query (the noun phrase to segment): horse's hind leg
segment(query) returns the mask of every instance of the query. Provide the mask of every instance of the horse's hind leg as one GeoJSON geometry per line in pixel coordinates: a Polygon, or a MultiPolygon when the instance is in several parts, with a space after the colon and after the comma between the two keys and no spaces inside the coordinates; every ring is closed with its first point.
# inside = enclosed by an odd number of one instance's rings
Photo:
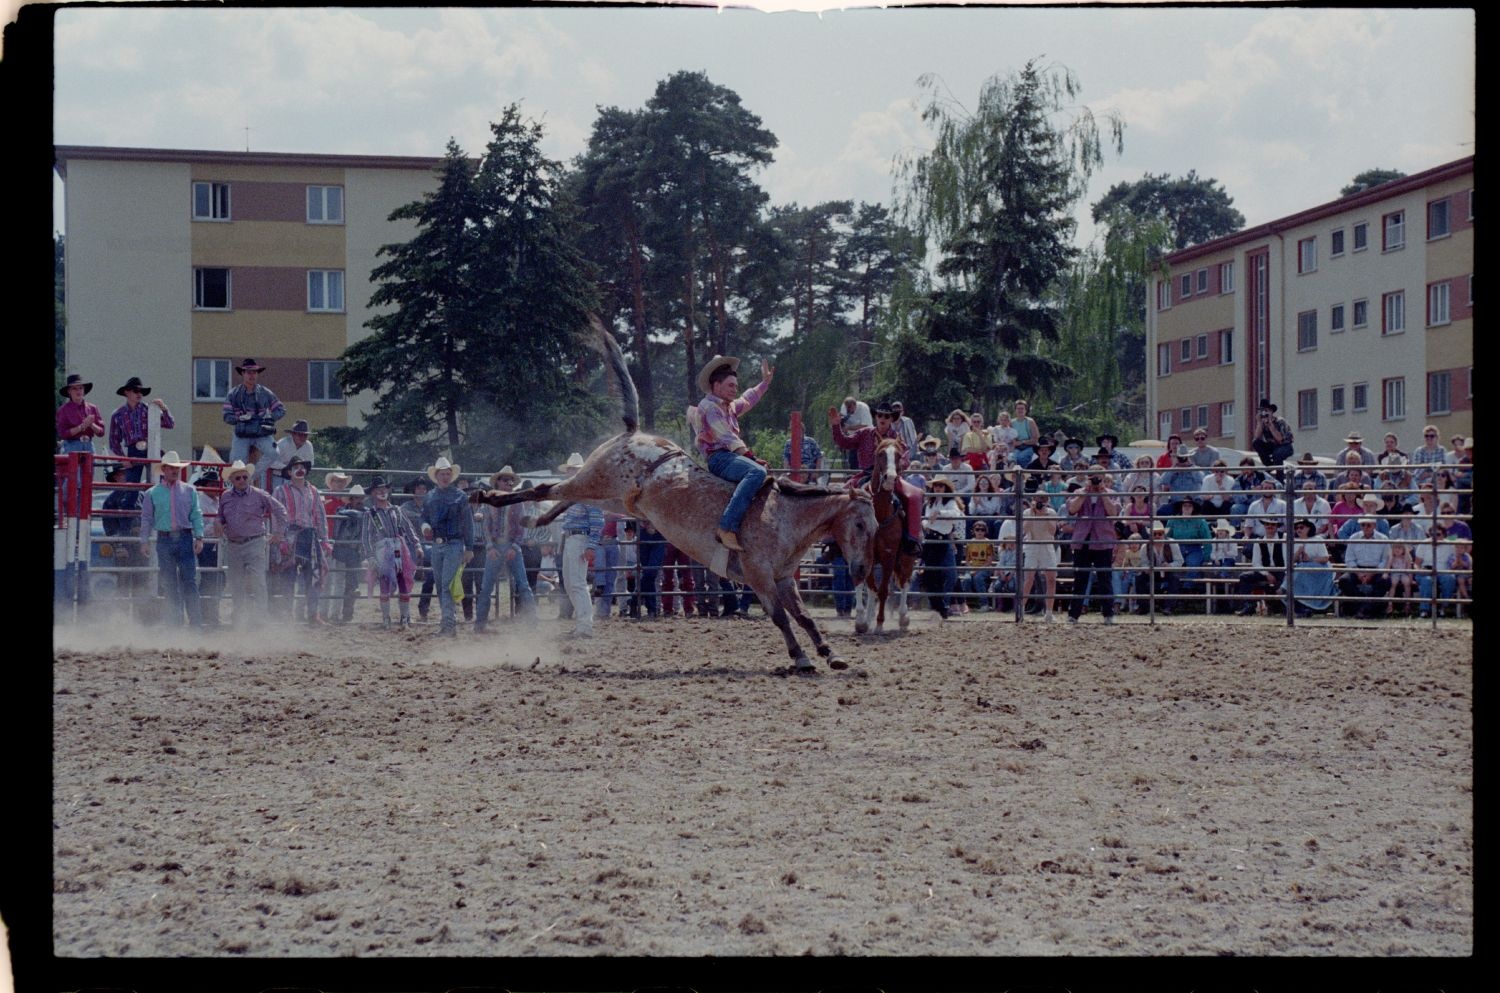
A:
{"type": "Polygon", "coordinates": [[[792,630],[787,610],[783,607],[780,597],[774,594],[768,594],[757,587],[751,586],[764,608],[784,637],[794,670],[799,673],[809,673],[817,671],[813,664],[803,651],[792,630]]]}
{"type": "Polygon", "coordinates": [[[847,664],[824,640],[814,620],[807,614],[793,579],[789,577],[778,582],[777,589],[779,598],[793,618],[807,631],[812,640],[819,655],[825,658],[833,669],[847,669],[847,664]]]}

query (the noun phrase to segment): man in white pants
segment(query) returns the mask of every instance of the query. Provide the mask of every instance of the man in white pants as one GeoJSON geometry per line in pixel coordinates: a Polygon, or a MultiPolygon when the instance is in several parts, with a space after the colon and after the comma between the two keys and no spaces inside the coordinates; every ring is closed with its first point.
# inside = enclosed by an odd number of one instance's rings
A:
{"type": "Polygon", "coordinates": [[[573,609],[574,628],[569,636],[575,638],[591,638],[594,618],[590,590],[591,586],[590,573],[601,545],[605,514],[599,508],[575,502],[560,519],[563,543],[560,567],[566,592],[573,609]]]}

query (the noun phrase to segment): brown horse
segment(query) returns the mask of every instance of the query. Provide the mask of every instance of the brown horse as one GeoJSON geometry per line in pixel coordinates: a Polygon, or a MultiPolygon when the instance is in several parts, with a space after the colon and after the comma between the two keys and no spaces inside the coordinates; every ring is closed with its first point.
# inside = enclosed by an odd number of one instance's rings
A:
{"type": "Polygon", "coordinates": [[[638,432],[638,397],[617,343],[596,319],[592,319],[621,388],[625,431],[597,447],[571,479],[506,494],[487,492],[471,494],[471,502],[501,506],[528,501],[559,500],[537,523],[548,523],[577,501],[649,521],[674,545],[722,576],[749,585],[782,633],[796,673],[816,672],[794,635],[789,619],[794,619],[809,633],[817,652],[836,670],[848,666],[827,644],[814,621],[807,614],[795,584],[795,573],[805,551],[818,539],[830,535],[844,551],[855,584],[865,581],[869,549],[876,522],[871,496],[863,491],[767,483],[755,497],[739,533],[746,551],[733,553],[715,540],[716,525],[735,486],[698,467],[681,448],[665,438],[638,432]]]}
{"type": "Polygon", "coordinates": [[[870,629],[871,615],[878,601],[878,612],[875,618],[875,634],[882,635],[886,602],[893,583],[898,592],[899,629],[904,631],[909,627],[908,590],[917,557],[900,551],[905,528],[898,513],[902,497],[896,492],[898,443],[895,439],[883,439],[877,445],[869,483],[877,524],[871,547],[871,565],[865,582],[855,581],[855,631],[864,634],[870,629]]]}

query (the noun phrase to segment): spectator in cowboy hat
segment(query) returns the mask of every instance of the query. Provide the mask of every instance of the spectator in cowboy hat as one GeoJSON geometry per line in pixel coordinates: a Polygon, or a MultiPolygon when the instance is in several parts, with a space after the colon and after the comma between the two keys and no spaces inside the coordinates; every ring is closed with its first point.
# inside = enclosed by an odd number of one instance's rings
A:
{"type": "Polygon", "coordinates": [[[304,419],[298,419],[288,430],[288,434],[275,443],[274,456],[269,465],[273,472],[279,474],[290,462],[293,457],[303,458],[311,465],[315,460],[314,448],[310,441],[312,434],[308,422],[304,419]]]}
{"type": "Polygon", "coordinates": [[[299,587],[305,597],[305,610],[294,610],[295,619],[305,619],[310,625],[319,626],[325,623],[318,610],[318,604],[329,569],[331,548],[326,507],[319,491],[308,479],[309,461],[295,456],[282,472],[289,482],[278,491],[279,498],[286,508],[289,520],[288,537],[291,547],[292,569],[288,575],[292,588],[289,592],[295,597],[299,587]]]}
{"type": "MultiPolygon", "coordinates": [[[[133,376],[115,392],[127,401],[114,411],[110,418],[109,437],[109,450],[114,455],[141,459],[148,458],[150,454],[147,450],[149,423],[147,405],[141,401],[152,392],[151,387],[143,385],[139,376],[133,376]]],[[[175,423],[162,398],[155,398],[149,402],[161,411],[160,428],[172,429],[175,423]]],[[[129,465],[125,478],[130,482],[140,482],[147,463],[137,462],[129,465]]]]}
{"type": "Polygon", "coordinates": [[[1293,479],[1293,489],[1300,493],[1307,482],[1313,482],[1317,490],[1328,490],[1328,483],[1326,475],[1318,468],[1319,464],[1309,451],[1296,461],[1297,470],[1293,479]]]}
{"type": "Polygon", "coordinates": [[[1278,407],[1267,398],[1260,401],[1256,426],[1252,432],[1252,446],[1266,466],[1279,466],[1294,454],[1293,433],[1286,421],[1278,416],[1278,407]]]}
{"type": "Polygon", "coordinates": [[[472,557],[475,544],[473,515],[467,499],[454,483],[463,470],[443,455],[427,468],[427,475],[437,487],[428,494],[423,506],[422,520],[432,531],[432,546],[429,556],[440,609],[440,636],[456,637],[457,607],[451,589],[453,578],[472,557]]]}
{"type": "Polygon", "coordinates": [[[174,451],[163,454],[158,482],[143,494],[139,523],[143,548],[149,556],[152,548],[149,540],[154,536],[161,584],[166,594],[167,606],[166,623],[173,627],[182,626],[185,610],[190,627],[199,628],[202,619],[197,577],[197,555],[202,551],[205,525],[196,491],[180,478],[190,464],[174,451]]]}
{"type": "Polygon", "coordinates": [[[258,383],[258,375],[267,368],[248,357],[236,369],[243,381],[230,391],[222,407],[222,420],[233,427],[233,439],[229,457],[231,462],[248,460],[252,450],[258,451],[260,460],[270,462],[278,458],[274,439],[275,425],[286,413],[285,405],[266,387],[258,383]]]}
{"type": "Polygon", "coordinates": [[[1063,445],[1064,454],[1059,462],[1065,472],[1072,473],[1087,469],[1092,461],[1083,454],[1084,441],[1075,437],[1069,437],[1064,440],[1063,445]]]}
{"type": "Polygon", "coordinates": [[[268,524],[271,537],[278,541],[284,537],[288,524],[285,506],[267,492],[253,485],[253,468],[242,461],[237,460],[223,470],[222,477],[227,486],[219,497],[219,512],[224,544],[222,559],[226,569],[233,606],[233,625],[241,629],[258,628],[269,619],[267,574],[269,563],[268,524]]]}
{"type": "Polygon", "coordinates": [[[99,408],[83,399],[93,386],[92,382],[86,382],[80,374],[74,373],[67,376],[66,383],[58,392],[67,399],[57,410],[55,419],[56,431],[62,446],[61,452],[93,452],[93,438],[103,436],[106,432],[99,408]]]}
{"type": "MultiPolygon", "coordinates": [[[[536,623],[536,601],[526,576],[523,545],[525,531],[522,513],[518,505],[499,507],[483,505],[481,509],[481,526],[485,535],[486,557],[482,577],[474,630],[476,634],[486,632],[491,599],[502,573],[510,578],[512,598],[519,604],[520,613],[531,623],[536,623]]],[[[489,477],[490,487],[502,493],[513,492],[520,480],[513,468],[508,464],[489,477]]]]}
{"type": "Polygon", "coordinates": [[[390,485],[384,476],[377,475],[371,479],[370,490],[372,504],[364,518],[364,530],[361,536],[362,550],[378,583],[383,628],[391,628],[390,597],[393,591],[398,593],[400,629],[405,630],[411,626],[410,599],[417,567],[422,554],[423,544],[411,517],[390,502],[390,485]]]}
{"type": "MultiPolygon", "coordinates": [[[[330,511],[335,571],[331,574],[338,582],[330,581],[328,595],[322,599],[322,609],[326,620],[336,623],[348,623],[353,620],[354,605],[363,576],[363,537],[367,512],[364,506],[365,490],[360,484],[348,485],[349,476],[343,476],[345,494],[336,510],[330,511]],[[341,595],[341,605],[334,596],[336,588],[341,595]]],[[[330,481],[339,474],[331,473],[330,481]]]]}
{"type": "Polygon", "coordinates": [[[1346,465],[1351,463],[1348,456],[1352,454],[1358,457],[1359,463],[1363,465],[1377,465],[1377,455],[1363,446],[1363,438],[1361,433],[1357,431],[1351,431],[1344,439],[1346,447],[1337,454],[1336,462],[1346,465]]]}
{"type": "MultiPolygon", "coordinates": [[[[1125,453],[1117,451],[1119,440],[1117,435],[1106,433],[1096,436],[1095,440],[1099,450],[1095,458],[1107,468],[1118,469],[1127,471],[1133,468],[1130,458],[1125,453]]],[[[1115,477],[1117,485],[1122,477],[1115,477]]]]}

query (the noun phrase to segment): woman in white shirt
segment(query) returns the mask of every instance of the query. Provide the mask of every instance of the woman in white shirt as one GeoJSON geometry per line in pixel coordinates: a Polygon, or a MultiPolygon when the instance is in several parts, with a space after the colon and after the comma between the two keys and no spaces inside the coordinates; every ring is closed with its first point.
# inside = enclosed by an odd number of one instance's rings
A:
{"type": "Polygon", "coordinates": [[[956,541],[963,537],[964,504],[954,494],[953,482],[946,476],[938,475],[932,479],[927,488],[928,503],[923,522],[924,535],[922,588],[928,594],[930,607],[945,620],[951,615],[949,598],[956,581],[956,541]]]}

